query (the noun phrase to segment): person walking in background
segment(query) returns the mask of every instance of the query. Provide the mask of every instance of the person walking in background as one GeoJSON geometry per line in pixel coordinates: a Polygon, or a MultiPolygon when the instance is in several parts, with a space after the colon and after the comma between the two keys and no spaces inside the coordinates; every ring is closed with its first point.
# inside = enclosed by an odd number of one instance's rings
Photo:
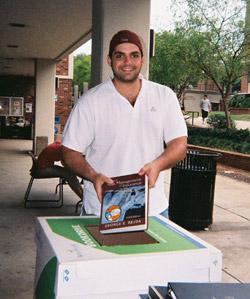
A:
{"type": "Polygon", "coordinates": [[[62,144],[59,142],[55,142],[45,147],[45,148],[39,155],[37,161],[38,169],[35,171],[42,177],[44,174],[44,177],[50,176],[53,177],[59,177],[65,179],[68,183],[71,189],[77,194],[80,199],[82,199],[83,191],[83,189],[76,175],[66,168],[58,165],[54,165],[55,161],[60,161],[63,166],[64,166],[62,151],[62,144]]]}
{"type": "Polygon", "coordinates": [[[211,110],[211,105],[210,101],[207,96],[208,95],[204,95],[204,97],[205,98],[201,99],[200,104],[202,115],[202,120],[203,124],[204,124],[206,117],[207,119],[208,114],[211,110]]]}
{"type": "Polygon", "coordinates": [[[105,82],[89,90],[79,99],[71,112],[64,130],[62,142],[63,146],[63,158],[66,165],[73,172],[84,179],[84,190],[82,210],[82,215],[91,214],[100,215],[102,196],[102,183],[113,183],[112,177],[136,173],[140,175],[147,174],[149,182],[149,215],[155,215],[166,211],[168,203],[164,190],[164,170],[170,168],[185,157],[187,145],[187,128],[176,95],[170,88],[144,79],[140,73],[144,60],[142,44],[137,34],[128,30],[122,30],[115,34],[110,42],[109,51],[107,61],[113,72],[112,76],[105,82]]]}

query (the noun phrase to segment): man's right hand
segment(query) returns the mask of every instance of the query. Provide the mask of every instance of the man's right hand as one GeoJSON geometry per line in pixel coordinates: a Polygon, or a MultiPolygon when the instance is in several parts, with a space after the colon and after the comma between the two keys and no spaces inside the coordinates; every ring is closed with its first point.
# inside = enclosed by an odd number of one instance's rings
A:
{"type": "Polygon", "coordinates": [[[115,182],[110,178],[101,173],[97,173],[93,176],[92,181],[92,182],[96,191],[97,195],[99,201],[102,202],[102,185],[105,183],[109,184],[113,184],[115,182]]]}

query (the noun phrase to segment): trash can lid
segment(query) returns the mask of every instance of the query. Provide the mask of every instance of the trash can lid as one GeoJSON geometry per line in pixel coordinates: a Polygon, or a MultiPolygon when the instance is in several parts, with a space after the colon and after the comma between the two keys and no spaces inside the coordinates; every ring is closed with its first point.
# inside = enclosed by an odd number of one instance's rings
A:
{"type": "Polygon", "coordinates": [[[215,158],[219,159],[222,155],[221,153],[207,151],[201,150],[196,150],[188,149],[187,151],[187,155],[196,156],[201,156],[215,158]]]}

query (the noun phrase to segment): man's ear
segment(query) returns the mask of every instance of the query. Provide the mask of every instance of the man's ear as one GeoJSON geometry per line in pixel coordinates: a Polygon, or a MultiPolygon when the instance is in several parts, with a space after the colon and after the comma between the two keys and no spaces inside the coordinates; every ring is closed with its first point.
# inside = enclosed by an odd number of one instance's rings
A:
{"type": "Polygon", "coordinates": [[[107,57],[107,62],[110,67],[111,65],[111,59],[109,55],[107,57]]]}
{"type": "Polygon", "coordinates": [[[144,65],[145,59],[143,55],[142,60],[142,67],[144,65]]]}

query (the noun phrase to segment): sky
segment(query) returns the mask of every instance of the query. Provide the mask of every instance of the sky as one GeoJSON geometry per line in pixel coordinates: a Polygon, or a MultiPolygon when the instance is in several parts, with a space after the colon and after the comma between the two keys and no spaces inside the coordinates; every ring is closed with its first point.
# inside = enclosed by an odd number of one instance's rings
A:
{"type": "MultiPolygon", "coordinates": [[[[170,0],[151,0],[151,22],[150,20],[151,25],[150,28],[153,29],[158,32],[162,29],[166,29],[170,26],[173,19],[172,15],[169,8],[170,6],[170,0]]],[[[83,54],[83,53],[88,55],[91,54],[91,40],[90,40],[74,51],[74,55],[83,54]]]]}

